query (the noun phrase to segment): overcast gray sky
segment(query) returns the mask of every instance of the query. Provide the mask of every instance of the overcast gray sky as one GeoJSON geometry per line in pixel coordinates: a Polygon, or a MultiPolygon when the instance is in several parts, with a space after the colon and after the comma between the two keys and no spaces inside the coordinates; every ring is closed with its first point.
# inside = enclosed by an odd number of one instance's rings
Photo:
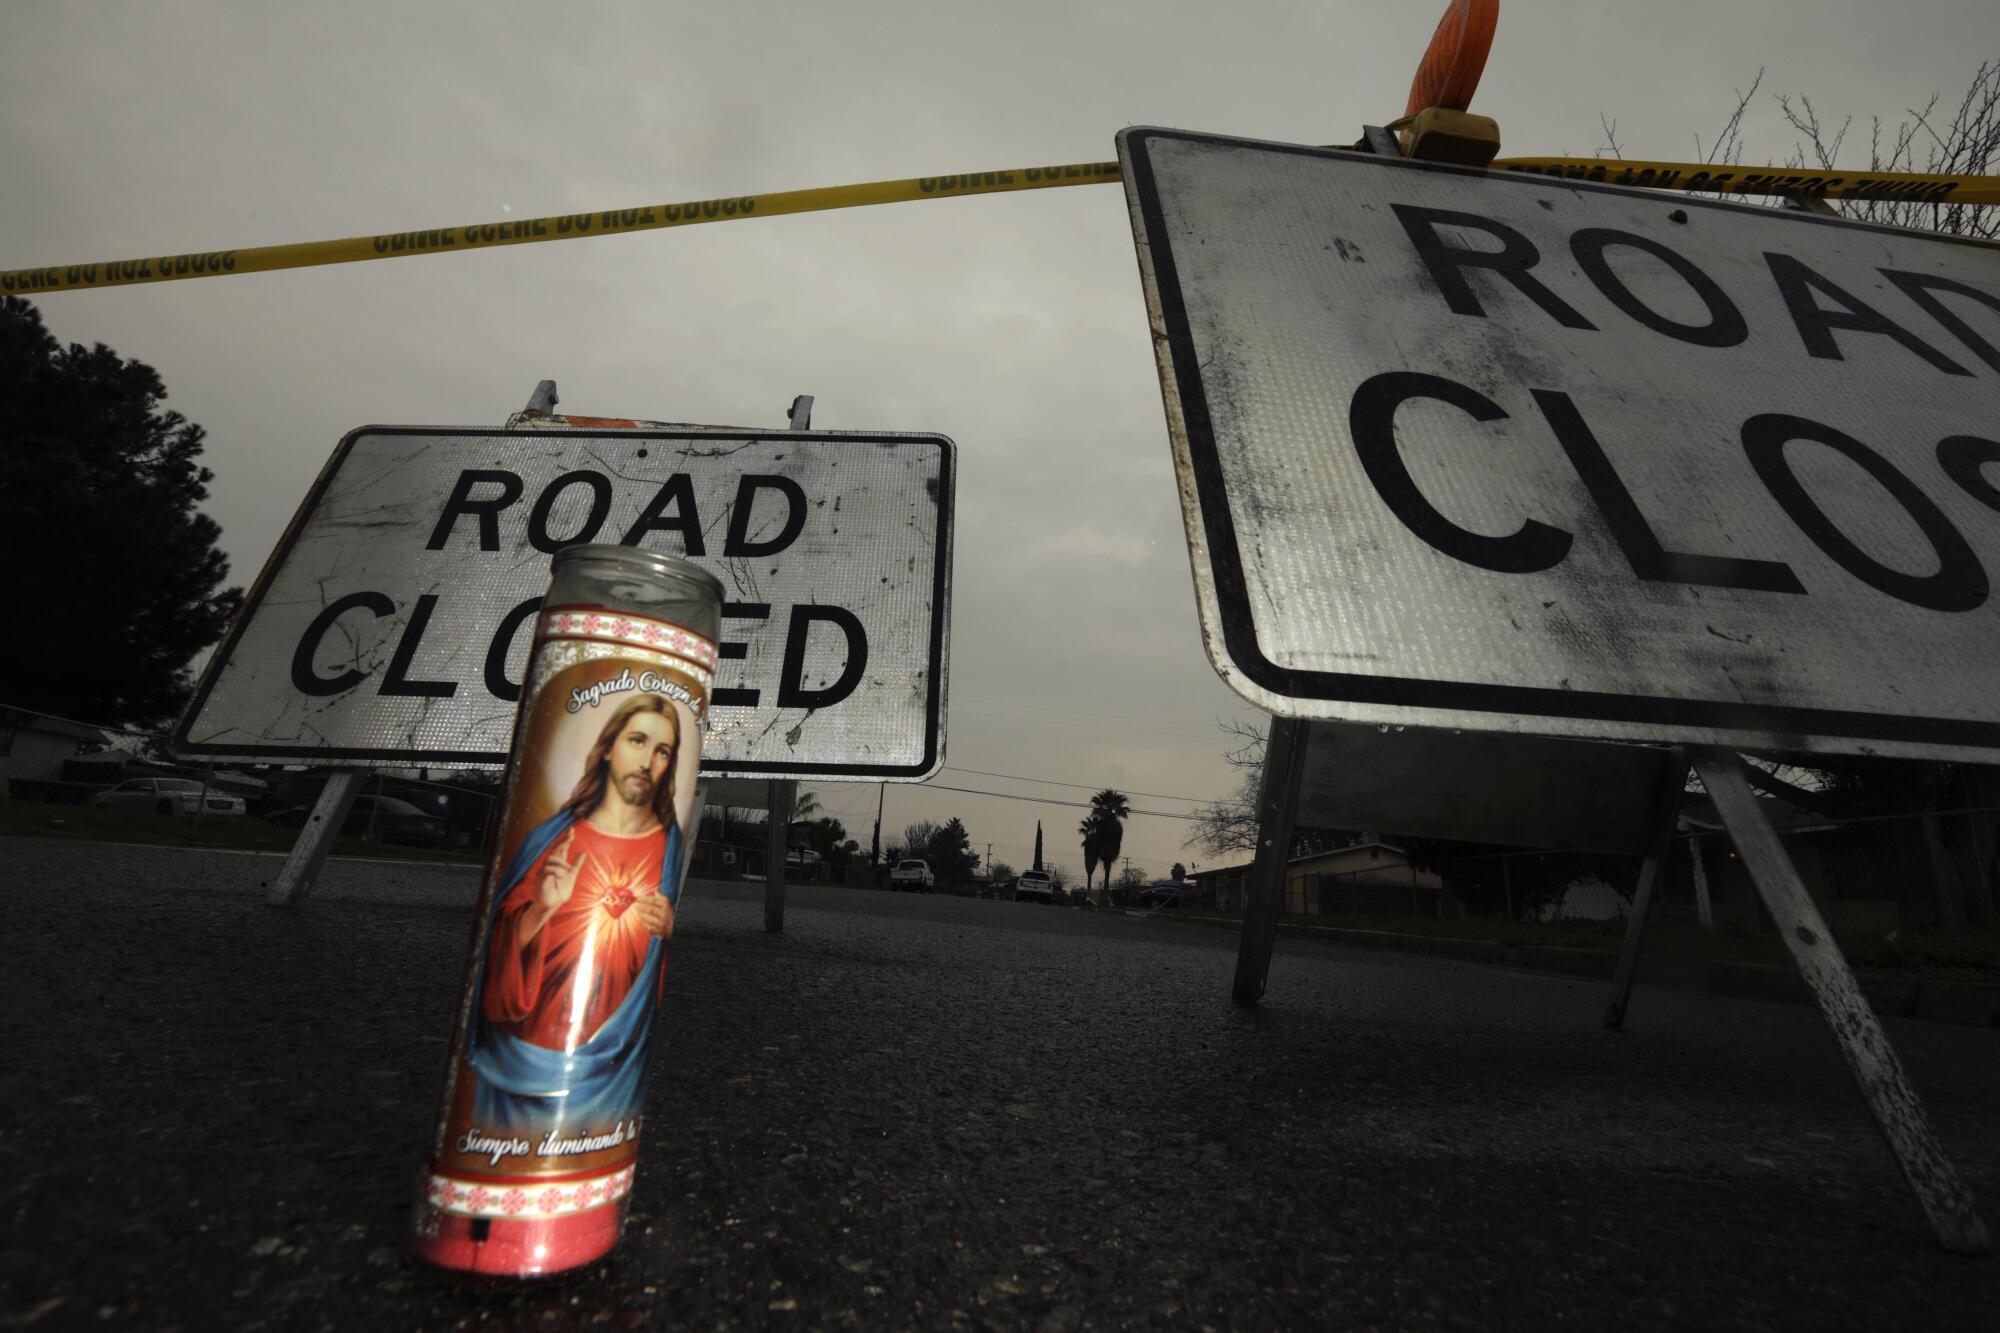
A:
{"type": "MultiPolygon", "coordinates": [[[[1088,793],[955,772],[968,768],[1150,793],[1136,807],[1180,812],[1233,786],[1215,719],[1259,716],[1219,683],[1202,654],[1158,387],[1121,189],[1102,185],[798,216],[568,243],[42,297],[45,320],[63,341],[102,341],[160,369],[173,406],[209,429],[214,515],[239,582],[251,580],[334,443],[362,423],[495,424],[551,376],[568,412],[778,426],[793,394],[814,393],[816,427],[949,433],[961,446],[948,757],[938,783],[1076,799],[1088,793]]],[[[673,3],[282,6],[11,3],[6,13],[7,72],[0,95],[0,268],[277,243],[902,177],[1108,159],[1119,128],[1137,123],[1306,143],[1344,142],[1397,115],[1443,1],[1208,4],[673,3]]],[[[1498,119],[1508,153],[1591,153],[1609,115],[1628,156],[1684,159],[1717,129],[1760,65],[1772,91],[1808,92],[1830,112],[1895,119],[1934,90],[1955,94],[2000,41],[1991,1],[1714,0],[1599,6],[1508,0],[1475,110],[1498,119]]],[[[885,829],[959,814],[982,849],[1022,866],[1041,816],[1052,855],[1080,873],[1074,809],[891,786],[885,829]]],[[[1134,818],[1125,851],[1154,874],[1187,859],[1180,821],[1134,818]]],[[[1767,94],[1745,124],[1749,161],[1781,160],[1791,143],[1767,94]]],[[[874,787],[820,789],[865,843],[874,787]]]]}

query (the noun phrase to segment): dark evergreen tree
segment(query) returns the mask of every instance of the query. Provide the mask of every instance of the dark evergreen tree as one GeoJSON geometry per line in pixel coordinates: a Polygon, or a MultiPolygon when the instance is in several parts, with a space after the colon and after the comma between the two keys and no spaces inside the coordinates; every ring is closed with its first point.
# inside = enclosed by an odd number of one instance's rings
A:
{"type": "Polygon", "coordinates": [[[228,563],[215,544],[221,529],[198,510],[213,474],[199,465],[203,428],[162,407],[165,387],[154,369],[103,346],[58,345],[31,302],[8,296],[0,299],[0,570],[0,621],[23,636],[0,661],[0,702],[91,722],[154,725],[174,717],[190,695],[189,661],[220,637],[240,602],[241,589],[224,587],[228,563]]]}
{"type": "Polygon", "coordinates": [[[846,831],[843,823],[837,817],[821,816],[812,820],[806,830],[808,846],[837,870],[844,870],[851,854],[846,839],[846,831]]]}
{"type": "Polygon", "coordinates": [[[954,817],[935,830],[929,841],[927,859],[939,885],[960,885],[971,879],[979,864],[981,857],[972,851],[968,831],[960,819],[954,817]]]}

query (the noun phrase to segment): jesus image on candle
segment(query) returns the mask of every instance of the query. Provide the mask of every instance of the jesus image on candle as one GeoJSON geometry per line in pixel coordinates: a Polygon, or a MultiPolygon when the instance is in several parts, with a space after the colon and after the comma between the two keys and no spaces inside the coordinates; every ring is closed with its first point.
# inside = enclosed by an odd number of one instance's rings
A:
{"type": "Polygon", "coordinates": [[[676,812],[676,770],[682,729],[681,709],[661,695],[643,694],[620,703],[600,729],[569,799],[523,838],[495,891],[492,922],[470,1044],[476,1122],[484,1129],[581,1131],[624,1121],[638,1112],[649,1037],[667,938],[672,932],[683,836],[676,812]]]}

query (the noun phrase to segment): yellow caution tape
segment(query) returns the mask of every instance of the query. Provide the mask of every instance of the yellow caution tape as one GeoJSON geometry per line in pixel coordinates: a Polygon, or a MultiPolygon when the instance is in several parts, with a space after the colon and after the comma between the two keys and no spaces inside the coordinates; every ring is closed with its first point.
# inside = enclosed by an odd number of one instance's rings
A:
{"type": "MultiPolygon", "coordinates": [[[[711,222],[986,193],[1118,182],[1122,174],[1116,161],[927,177],[477,224],[291,244],[0,271],[0,293],[24,293],[96,288],[221,276],[626,233],[711,222]]],[[[1754,194],[1801,194],[1839,198],[1966,204],[2000,204],[2000,177],[1873,172],[1842,175],[1780,168],[1562,158],[1511,158],[1494,161],[1492,168],[1604,183],[1699,192],[1754,194]]]]}
{"type": "Polygon", "coordinates": [[[1599,183],[1694,192],[1768,195],[1791,194],[1861,200],[1954,204],[2000,204],[2000,177],[1890,172],[1849,172],[1710,164],[1563,158],[1507,158],[1493,162],[1494,169],[1554,176],[1599,183]]]}
{"type": "Polygon", "coordinates": [[[1115,161],[936,176],[728,198],[648,205],[634,208],[466,225],[310,242],[49,267],[0,271],[0,292],[19,293],[85,289],[231,275],[634,232],[712,222],[967,195],[1089,184],[1120,180],[1120,165],[1115,161]]]}

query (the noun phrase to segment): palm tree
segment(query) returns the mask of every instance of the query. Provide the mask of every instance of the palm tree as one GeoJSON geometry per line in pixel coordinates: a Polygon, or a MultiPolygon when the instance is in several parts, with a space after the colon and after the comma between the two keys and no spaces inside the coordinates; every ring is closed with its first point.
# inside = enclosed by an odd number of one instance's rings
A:
{"type": "Polygon", "coordinates": [[[1097,813],[1094,811],[1078,825],[1078,831],[1082,838],[1082,846],[1086,867],[1085,889],[1087,894],[1099,860],[1100,832],[1097,813]]]}
{"type": "Polygon", "coordinates": [[[1105,882],[1108,898],[1111,882],[1111,873],[1122,846],[1122,824],[1131,812],[1128,799],[1123,793],[1108,788],[1100,791],[1091,798],[1092,813],[1089,819],[1095,822],[1098,831],[1097,848],[1099,859],[1105,868],[1105,882]]]}
{"type": "Polygon", "coordinates": [[[796,823],[808,820],[823,808],[812,790],[800,790],[797,795],[790,821],[796,823]]]}

